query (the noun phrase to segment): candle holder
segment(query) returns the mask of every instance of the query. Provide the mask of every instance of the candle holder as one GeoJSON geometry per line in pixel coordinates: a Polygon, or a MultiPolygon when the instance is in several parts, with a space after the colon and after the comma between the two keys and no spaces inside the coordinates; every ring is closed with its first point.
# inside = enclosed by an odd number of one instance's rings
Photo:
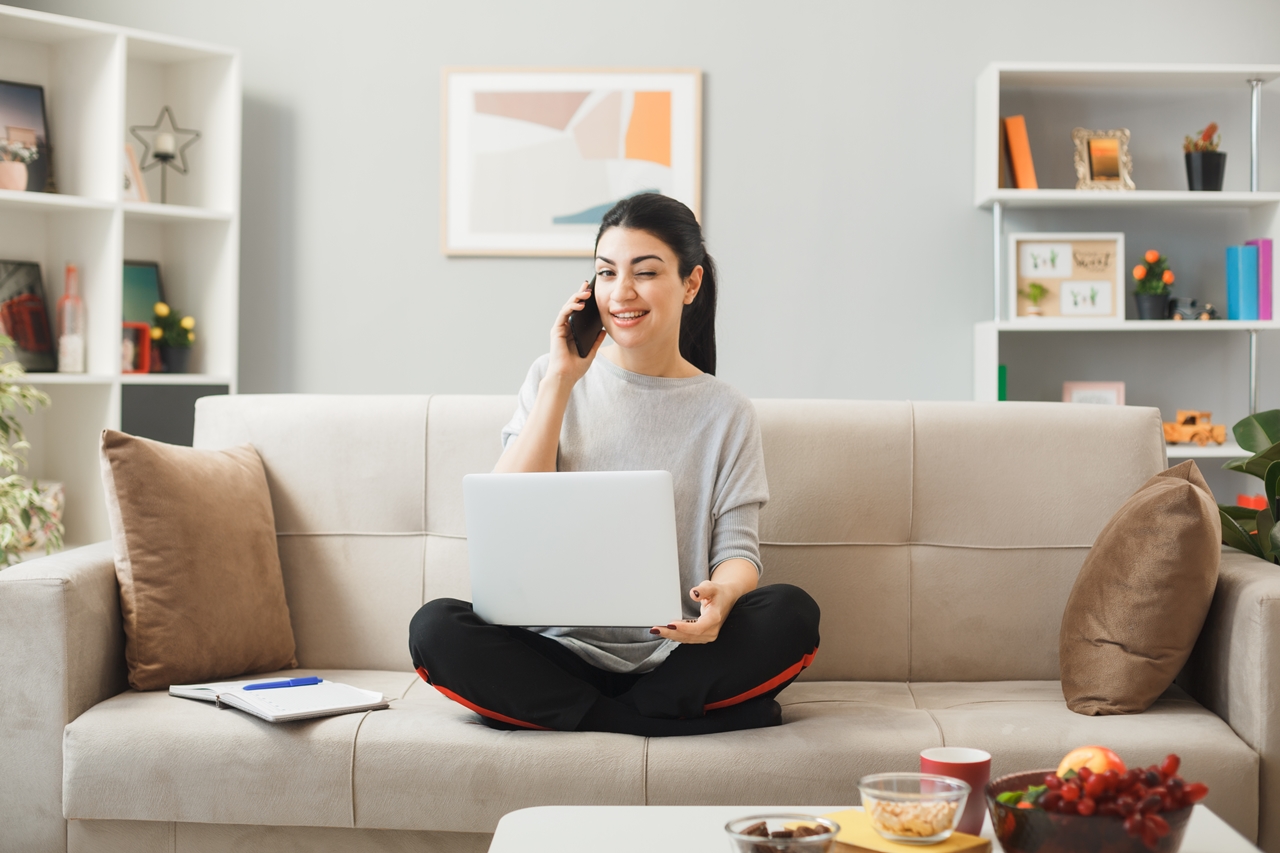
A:
{"type": "Polygon", "coordinates": [[[161,167],[161,203],[167,203],[167,170],[171,169],[182,176],[188,173],[186,150],[201,138],[199,130],[179,128],[168,105],[162,107],[155,124],[150,126],[132,126],[129,133],[144,146],[140,167],[142,173],[157,167],[161,167]]]}

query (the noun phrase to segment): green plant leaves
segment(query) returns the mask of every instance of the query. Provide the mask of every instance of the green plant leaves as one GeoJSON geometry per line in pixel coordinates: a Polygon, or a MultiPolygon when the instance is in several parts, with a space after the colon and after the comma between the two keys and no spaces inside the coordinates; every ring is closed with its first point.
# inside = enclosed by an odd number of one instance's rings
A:
{"type": "Polygon", "coordinates": [[[1280,562],[1280,529],[1276,525],[1270,509],[1259,511],[1257,522],[1256,543],[1263,557],[1274,562],[1280,562]]]}
{"type": "Polygon", "coordinates": [[[1232,460],[1224,465],[1225,469],[1234,470],[1253,475],[1261,479],[1265,479],[1267,471],[1271,464],[1280,459],[1280,443],[1270,446],[1250,457],[1232,460]]]}
{"type": "Polygon", "coordinates": [[[1265,495],[1268,501],[1269,508],[1273,519],[1280,517],[1280,510],[1278,506],[1277,492],[1280,488],[1280,461],[1274,461],[1267,467],[1264,478],[1265,495]]]}
{"type": "Polygon", "coordinates": [[[1235,511],[1244,509],[1237,507],[1224,507],[1220,505],[1220,515],[1222,526],[1222,536],[1223,544],[1264,559],[1266,558],[1258,544],[1256,537],[1245,530],[1240,523],[1227,512],[1228,509],[1235,511]]]}
{"type": "Polygon", "coordinates": [[[1240,446],[1254,454],[1260,453],[1280,442],[1280,409],[1273,409],[1248,416],[1233,426],[1233,433],[1240,446]]]}

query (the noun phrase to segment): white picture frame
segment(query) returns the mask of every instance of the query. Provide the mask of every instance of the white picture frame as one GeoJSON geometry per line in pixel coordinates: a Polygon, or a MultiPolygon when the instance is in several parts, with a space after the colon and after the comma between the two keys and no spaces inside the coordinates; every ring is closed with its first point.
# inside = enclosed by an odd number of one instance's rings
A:
{"type": "Polygon", "coordinates": [[[695,68],[623,69],[444,68],[442,80],[442,251],[449,256],[484,255],[591,257],[600,216],[618,200],[643,191],[657,191],[682,201],[701,219],[702,72],[695,68]]]}
{"type": "Polygon", "coordinates": [[[1125,383],[1116,381],[1100,382],[1074,381],[1065,381],[1063,385],[1063,403],[1074,403],[1112,405],[1125,406],[1125,383]]]}
{"type": "Polygon", "coordinates": [[[1085,322],[1121,322],[1125,320],[1127,303],[1124,232],[1017,232],[1006,235],[1008,260],[1006,293],[1008,321],[1029,324],[1042,322],[1043,318],[1078,320],[1085,322]],[[1049,287],[1048,301],[1040,304],[1048,310],[1038,318],[1023,313],[1025,299],[1020,302],[1020,280],[1023,276],[1022,261],[1029,259],[1032,252],[1029,246],[1044,247],[1043,255],[1047,256],[1050,247],[1057,251],[1059,258],[1052,268],[1036,274],[1049,287]],[[1110,286],[1111,309],[1105,313],[1099,310],[1062,312],[1062,284],[1084,287],[1105,279],[1110,286]],[[1104,278],[1090,267],[1098,254],[1092,250],[1095,245],[1114,241],[1112,261],[1104,278]],[[1069,264],[1061,259],[1062,247],[1071,247],[1073,258],[1069,264]],[[1086,257],[1076,258],[1076,244],[1085,244],[1086,257]]]}

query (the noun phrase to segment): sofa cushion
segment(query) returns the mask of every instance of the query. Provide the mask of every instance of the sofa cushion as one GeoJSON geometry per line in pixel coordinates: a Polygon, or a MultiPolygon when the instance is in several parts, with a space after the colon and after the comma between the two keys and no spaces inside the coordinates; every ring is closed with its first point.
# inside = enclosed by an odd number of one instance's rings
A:
{"type": "Polygon", "coordinates": [[[1218,574],[1222,536],[1219,512],[1211,492],[1194,461],[1190,460],[1152,477],[1125,502],[1100,533],[1073,586],[1060,625],[1061,680],[1068,708],[1085,715],[1138,713],[1144,711],[1168,688],[1189,658],[1212,602],[1218,574]]]}
{"type": "Polygon", "coordinates": [[[480,723],[479,717],[419,680],[390,710],[370,714],[361,727],[354,762],[352,786],[357,826],[386,829],[427,829],[466,832],[492,832],[503,815],[517,809],[541,805],[645,805],[646,739],[628,735],[588,732],[495,731],[480,723]]]}
{"type": "MultiPolygon", "coordinates": [[[[63,808],[68,819],[106,819],[283,825],[352,826],[351,768],[357,733],[369,712],[348,714],[307,721],[273,724],[233,709],[219,709],[209,702],[176,698],[160,692],[141,693],[129,691],[98,704],[65,727],[63,749],[63,808]]],[[[404,672],[287,670],[288,678],[313,674],[399,698],[418,676],[404,672]]]]}
{"type": "Polygon", "coordinates": [[[1174,751],[1182,755],[1184,773],[1211,786],[1206,804],[1247,837],[1257,837],[1260,763],[1256,754],[1220,719],[1173,686],[1141,717],[1085,717],[1066,709],[1057,681],[948,683],[797,682],[780,694],[784,724],[776,728],[695,738],[651,739],[648,750],[647,793],[649,804],[715,804],[776,802],[858,802],[857,779],[870,772],[918,770],[920,749],[939,745],[973,747],[993,753],[992,776],[1023,770],[1054,767],[1071,748],[1090,743],[1106,744],[1130,762],[1147,765],[1174,751]]]}
{"type": "Polygon", "coordinates": [[[1067,751],[1085,744],[1101,744],[1112,748],[1131,766],[1150,766],[1172,752],[1182,756],[1182,774],[1190,781],[1204,781],[1211,789],[1205,804],[1248,838],[1257,837],[1259,792],[1259,758],[1221,718],[1204,708],[1177,686],[1170,687],[1144,714],[1133,716],[1084,716],[1071,712],[1062,701],[1060,684],[1054,680],[1023,682],[914,683],[910,688],[917,704],[934,718],[946,745],[980,748],[993,754],[992,777],[1025,770],[1056,767],[1067,751]]]}
{"type": "Polygon", "coordinates": [[[252,445],[214,451],[175,446],[104,429],[101,440],[101,465],[121,600],[129,684],[139,690],[158,690],[169,685],[215,680],[295,666],[295,646],[276,545],[275,524],[263,465],[252,445]]]}

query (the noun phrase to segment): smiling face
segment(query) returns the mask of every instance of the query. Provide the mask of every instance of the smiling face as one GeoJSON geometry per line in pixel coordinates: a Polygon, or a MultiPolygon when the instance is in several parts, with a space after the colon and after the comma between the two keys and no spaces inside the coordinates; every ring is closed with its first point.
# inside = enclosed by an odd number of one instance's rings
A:
{"type": "Polygon", "coordinates": [[[687,278],[681,279],[678,258],[668,245],[648,232],[614,226],[600,236],[596,251],[596,297],[606,331],[618,346],[650,361],[673,357],[679,359],[679,330],[683,306],[693,301],[701,284],[702,266],[695,267],[687,278]]]}

